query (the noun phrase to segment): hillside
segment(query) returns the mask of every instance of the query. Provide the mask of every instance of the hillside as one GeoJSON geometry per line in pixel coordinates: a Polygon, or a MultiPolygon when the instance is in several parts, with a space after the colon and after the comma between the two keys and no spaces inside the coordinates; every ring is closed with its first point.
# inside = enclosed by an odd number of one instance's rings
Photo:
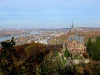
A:
{"type": "MultiPolygon", "coordinates": [[[[87,41],[89,37],[93,37],[100,36],[100,28],[93,28],[95,29],[91,28],[85,28],[81,29],[77,29],[77,31],[79,36],[83,36],[86,44],[86,40],[87,41]]],[[[66,42],[68,37],[69,33],[65,33],[67,34],[64,34],[55,38],[52,38],[49,43],[50,44],[63,44],[61,43],[66,42]]]]}

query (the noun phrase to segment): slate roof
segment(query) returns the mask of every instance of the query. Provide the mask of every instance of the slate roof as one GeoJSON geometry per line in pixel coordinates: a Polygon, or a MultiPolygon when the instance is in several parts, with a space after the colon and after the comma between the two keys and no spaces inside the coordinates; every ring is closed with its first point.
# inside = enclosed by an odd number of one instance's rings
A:
{"type": "Polygon", "coordinates": [[[74,40],[75,40],[80,43],[84,43],[84,38],[82,37],[77,36],[79,35],[70,35],[68,38],[68,42],[70,42],[74,40]]]}
{"type": "Polygon", "coordinates": [[[75,40],[80,43],[84,43],[84,38],[77,35],[79,34],[77,33],[75,27],[74,29],[73,22],[70,30],[70,34],[70,35],[67,40],[69,42],[73,41],[74,40],[75,40]],[[71,33],[75,32],[74,33],[76,34],[72,35],[71,34],[71,33]]]}

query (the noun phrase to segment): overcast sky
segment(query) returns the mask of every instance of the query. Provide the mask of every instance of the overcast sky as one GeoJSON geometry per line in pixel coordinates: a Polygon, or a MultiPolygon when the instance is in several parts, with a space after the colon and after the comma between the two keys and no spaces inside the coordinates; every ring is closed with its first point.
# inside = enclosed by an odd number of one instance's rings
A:
{"type": "Polygon", "coordinates": [[[100,0],[0,0],[0,28],[66,28],[71,26],[73,20],[73,22],[75,27],[100,27],[100,0]]]}

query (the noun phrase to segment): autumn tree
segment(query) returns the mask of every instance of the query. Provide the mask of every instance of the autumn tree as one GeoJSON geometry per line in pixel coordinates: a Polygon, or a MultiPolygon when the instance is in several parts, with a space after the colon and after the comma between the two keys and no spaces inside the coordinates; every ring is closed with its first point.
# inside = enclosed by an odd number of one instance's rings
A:
{"type": "Polygon", "coordinates": [[[14,49],[15,42],[14,41],[14,37],[10,40],[9,40],[1,42],[1,46],[0,59],[0,69],[2,73],[2,74],[7,75],[16,75],[17,73],[15,66],[14,62],[15,63],[14,61],[17,60],[15,59],[19,57],[19,56],[18,52],[14,49]]]}
{"type": "Polygon", "coordinates": [[[28,75],[31,74],[35,74],[36,72],[36,68],[38,65],[38,64],[42,62],[46,53],[46,50],[45,45],[38,43],[32,43],[30,46],[26,47],[25,51],[26,55],[25,66],[27,69],[27,73],[28,75]]]}

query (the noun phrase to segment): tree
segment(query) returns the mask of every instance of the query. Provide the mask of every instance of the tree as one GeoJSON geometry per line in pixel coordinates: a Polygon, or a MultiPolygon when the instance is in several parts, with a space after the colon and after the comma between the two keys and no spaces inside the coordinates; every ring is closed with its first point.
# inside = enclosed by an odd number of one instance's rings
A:
{"type": "Polygon", "coordinates": [[[0,69],[2,73],[2,74],[7,75],[16,75],[17,73],[15,66],[15,61],[18,59],[15,59],[19,57],[18,53],[14,48],[15,42],[14,41],[14,37],[12,37],[11,40],[9,40],[1,42],[1,46],[0,59],[0,69]]]}
{"type": "Polygon", "coordinates": [[[93,60],[95,60],[100,61],[100,36],[96,37],[96,40],[94,44],[94,51],[92,56],[93,60]]]}
{"type": "Polygon", "coordinates": [[[36,70],[37,72],[36,68],[44,59],[45,53],[46,55],[46,50],[45,45],[38,43],[32,43],[31,45],[25,48],[26,58],[25,62],[25,66],[27,70],[27,74],[29,75],[32,74],[36,74],[36,70]]]}
{"type": "Polygon", "coordinates": [[[69,57],[70,54],[67,48],[66,49],[64,53],[64,56],[67,57],[69,57]]]}
{"type": "Polygon", "coordinates": [[[90,37],[87,43],[87,51],[89,55],[93,60],[100,61],[100,36],[97,36],[96,39],[96,41],[92,43],[91,40],[91,39],[90,37]]]}
{"type": "Polygon", "coordinates": [[[86,46],[87,49],[87,53],[89,54],[90,58],[93,50],[93,45],[91,41],[91,38],[89,38],[87,44],[87,48],[86,46]]]}

